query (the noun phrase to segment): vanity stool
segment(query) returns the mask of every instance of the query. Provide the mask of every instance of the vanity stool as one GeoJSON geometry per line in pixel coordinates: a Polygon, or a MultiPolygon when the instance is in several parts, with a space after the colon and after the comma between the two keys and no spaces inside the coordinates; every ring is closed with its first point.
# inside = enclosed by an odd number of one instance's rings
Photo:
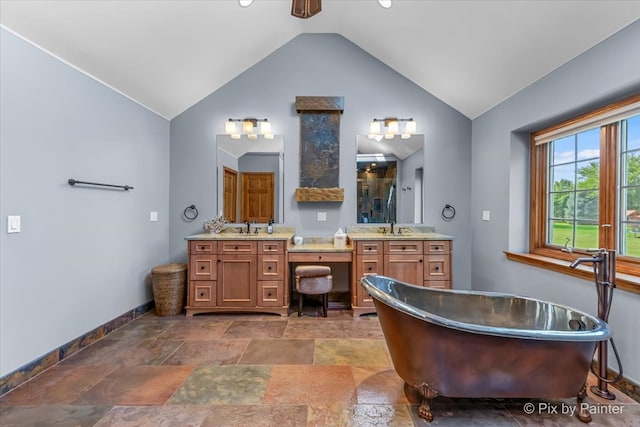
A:
{"type": "Polygon", "coordinates": [[[332,289],[332,280],[331,269],[329,266],[315,265],[300,265],[295,268],[296,289],[299,294],[299,299],[298,316],[302,316],[303,300],[303,294],[316,295],[322,295],[323,307],[323,317],[327,317],[328,301],[328,294],[332,289]]]}

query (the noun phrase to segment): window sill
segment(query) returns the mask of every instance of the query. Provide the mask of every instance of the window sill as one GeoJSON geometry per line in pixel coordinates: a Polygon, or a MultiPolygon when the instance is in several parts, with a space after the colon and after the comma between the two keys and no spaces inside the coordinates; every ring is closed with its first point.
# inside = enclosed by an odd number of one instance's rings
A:
{"type": "MultiPolygon", "coordinates": [[[[569,267],[569,262],[545,256],[528,253],[517,253],[504,251],[508,260],[514,261],[576,277],[592,281],[594,280],[593,269],[587,266],[581,265],[574,269],[569,267]]],[[[616,288],[622,290],[640,295],[640,277],[628,274],[620,273],[616,273],[616,281],[615,279],[616,288]]]]}

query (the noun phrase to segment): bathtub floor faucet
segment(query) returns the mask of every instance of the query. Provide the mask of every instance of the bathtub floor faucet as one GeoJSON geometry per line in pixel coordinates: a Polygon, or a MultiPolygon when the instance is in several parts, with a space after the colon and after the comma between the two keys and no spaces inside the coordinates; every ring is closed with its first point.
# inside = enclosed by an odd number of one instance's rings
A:
{"type": "MultiPolygon", "coordinates": [[[[583,263],[592,263],[593,267],[598,301],[598,317],[608,323],[608,318],[611,307],[613,292],[615,288],[616,250],[599,249],[592,257],[583,257],[575,259],[570,265],[570,268],[574,268],[583,263]]],[[[619,368],[619,372],[615,379],[607,379],[608,358],[607,355],[608,349],[608,345],[607,341],[601,341],[598,345],[598,372],[592,372],[598,377],[598,386],[591,386],[591,391],[595,394],[603,398],[610,400],[615,399],[615,395],[608,390],[608,384],[618,382],[622,377],[622,367],[619,355],[612,337],[610,338],[611,344],[615,354],[619,368]]]]}

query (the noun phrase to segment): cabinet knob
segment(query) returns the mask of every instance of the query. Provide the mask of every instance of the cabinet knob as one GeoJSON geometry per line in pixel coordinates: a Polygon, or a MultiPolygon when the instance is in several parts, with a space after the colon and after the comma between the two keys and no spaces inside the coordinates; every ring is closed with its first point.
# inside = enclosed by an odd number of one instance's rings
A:
{"type": "Polygon", "coordinates": [[[270,266],[269,265],[268,270],[271,270],[273,268],[270,266]]]}
{"type": "Polygon", "coordinates": [[[200,269],[203,270],[205,269],[205,266],[201,266],[200,269]]]}
{"type": "Polygon", "coordinates": [[[422,263],[423,261],[424,260],[420,259],[419,262],[422,263]]]}
{"type": "Polygon", "coordinates": [[[238,250],[238,246],[235,246],[235,250],[238,250]]]}
{"type": "Polygon", "coordinates": [[[434,250],[440,250],[440,247],[438,246],[434,246],[434,250]]]}
{"type": "Polygon", "coordinates": [[[369,267],[368,270],[371,271],[372,271],[372,267],[369,267]]]}
{"type": "Polygon", "coordinates": [[[403,251],[406,250],[406,247],[403,246],[402,249],[403,251]]]}
{"type": "Polygon", "coordinates": [[[438,271],[439,269],[439,268],[437,265],[435,268],[435,271],[438,271]]]}
{"type": "Polygon", "coordinates": [[[272,295],[270,292],[266,295],[269,297],[273,296],[272,295]]]}
{"type": "Polygon", "coordinates": [[[322,260],[322,256],[318,256],[319,261],[321,258],[322,260]]]}

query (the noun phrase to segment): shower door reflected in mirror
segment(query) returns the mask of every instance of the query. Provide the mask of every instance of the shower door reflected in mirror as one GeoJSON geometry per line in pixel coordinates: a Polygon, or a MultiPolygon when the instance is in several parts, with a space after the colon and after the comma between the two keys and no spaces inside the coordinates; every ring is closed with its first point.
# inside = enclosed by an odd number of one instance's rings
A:
{"type": "Polygon", "coordinates": [[[424,135],[413,135],[408,139],[401,139],[399,135],[392,139],[371,139],[364,135],[357,135],[357,223],[364,223],[423,223],[423,193],[424,135]]]}
{"type": "Polygon", "coordinates": [[[244,138],[237,140],[233,139],[226,135],[217,135],[217,162],[218,186],[217,191],[218,209],[230,223],[252,222],[267,223],[271,218],[277,223],[283,223],[283,202],[282,198],[284,182],[284,169],[283,165],[284,153],[284,141],[282,136],[275,135],[273,140],[260,139],[256,140],[251,140],[244,138]]]}

